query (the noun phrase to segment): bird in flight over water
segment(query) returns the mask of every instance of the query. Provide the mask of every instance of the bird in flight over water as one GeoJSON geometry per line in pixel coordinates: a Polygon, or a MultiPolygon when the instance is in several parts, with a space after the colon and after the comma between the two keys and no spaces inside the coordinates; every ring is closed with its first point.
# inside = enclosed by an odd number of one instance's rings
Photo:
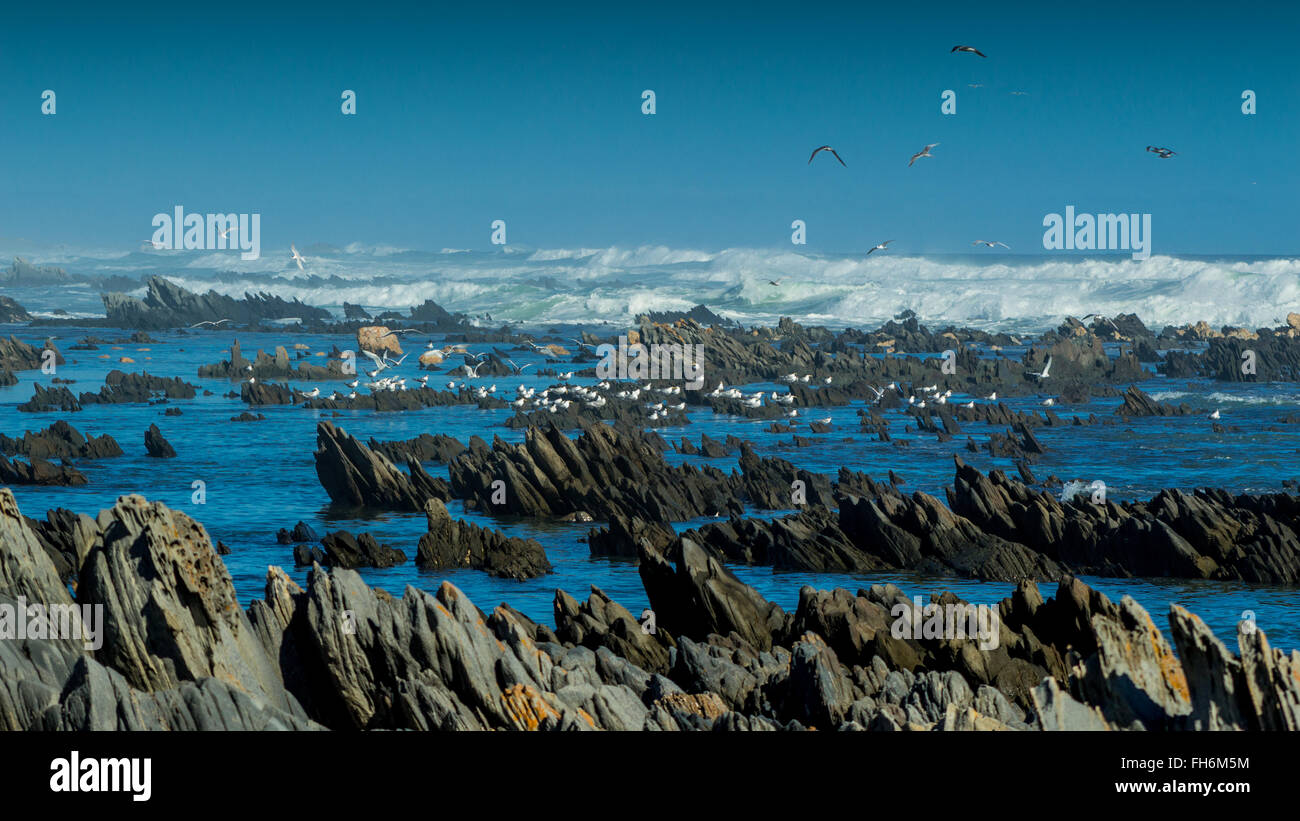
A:
{"type": "Polygon", "coordinates": [[[815,149],[811,154],[808,162],[810,164],[817,154],[823,151],[829,151],[839,161],[841,165],[847,167],[834,148],[828,145],[824,145],[815,149]]]}
{"type": "Polygon", "coordinates": [[[869,249],[866,255],[869,255],[875,251],[880,250],[886,250],[886,246],[894,240],[887,240],[869,249]]]}
{"type": "Polygon", "coordinates": [[[953,47],[949,53],[962,52],[973,53],[983,58],[987,56],[975,48],[970,46],[957,45],[953,47]]]}

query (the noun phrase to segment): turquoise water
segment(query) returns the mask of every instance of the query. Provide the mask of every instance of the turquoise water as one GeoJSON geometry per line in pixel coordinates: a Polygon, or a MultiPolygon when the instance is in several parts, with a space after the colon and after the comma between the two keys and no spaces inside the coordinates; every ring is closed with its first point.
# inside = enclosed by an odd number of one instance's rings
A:
{"type": "MultiPolygon", "coordinates": [[[[293,567],[291,547],[276,544],[275,531],[305,520],[321,535],[333,529],[364,530],[407,553],[408,563],[392,569],[359,571],[369,583],[398,593],[407,585],[433,590],[444,578],[464,589],[483,610],[503,601],[550,625],[556,587],[583,598],[594,583],[635,613],[648,604],[633,562],[592,558],[583,540],[591,525],[488,518],[449,506],[453,514],[543,543],[555,573],[528,581],[497,580],[474,570],[422,572],[413,563],[424,515],[386,512],[362,519],[332,509],[313,468],[316,422],[326,418],[360,439],[402,440],[425,432],[449,434],[465,442],[473,434],[519,442],[522,432],[501,426],[514,410],[482,410],[469,406],[386,414],[358,411],[324,412],[289,406],[255,407],[267,420],[244,424],[229,419],[249,408],[223,395],[238,387],[224,380],[199,380],[198,367],[225,359],[234,338],[249,358],[258,350],[304,342],[313,352],[348,346],[343,336],[218,332],[195,334],[153,333],[159,344],[120,344],[121,350],[68,351],[84,335],[117,340],[130,334],[100,329],[0,327],[37,346],[51,332],[69,362],[56,374],[76,393],[97,391],[112,368],[181,378],[214,394],[160,405],[92,405],[65,418],[86,435],[110,433],[127,453],[121,458],[78,463],[90,484],[75,488],[13,488],[24,514],[41,519],[48,508],[63,507],[92,515],[125,493],[138,493],[190,514],[233,551],[225,558],[243,605],[262,595],[267,565],[279,565],[302,583],[307,570],[293,567]],[[142,436],[155,422],[179,453],[175,460],[147,459],[142,436]],[[206,504],[192,502],[194,481],[206,483],[206,504]],[[163,416],[166,407],[180,408],[183,416],[163,416]]],[[[1242,430],[1217,435],[1204,417],[1141,419],[1114,426],[1042,428],[1035,432],[1048,451],[1032,469],[1037,477],[1104,481],[1112,499],[1147,498],[1163,487],[1221,486],[1235,492],[1278,492],[1284,479],[1300,478],[1300,425],[1276,424],[1296,407],[1297,385],[1233,385],[1152,377],[1140,386],[1159,400],[1221,410],[1222,424],[1242,430]]],[[[895,439],[912,441],[905,449],[858,432],[857,404],[809,411],[804,418],[832,417],[836,427],[811,447],[794,448],[790,434],[768,434],[766,423],[693,411],[690,425],[659,430],[668,442],[731,435],[753,441],[760,456],[780,455],[801,467],[834,475],[841,465],[881,478],[892,468],[906,480],[905,491],[921,490],[940,497],[952,478],[954,453],[980,469],[1015,469],[1009,461],[966,451],[967,434],[980,442],[998,427],[969,425],[949,443],[928,435],[905,434],[902,414],[889,412],[895,439]]],[[[1086,578],[1087,582],[1113,598],[1131,594],[1163,625],[1170,602],[1193,610],[1234,648],[1236,624],[1248,610],[1279,648],[1300,647],[1300,590],[1231,583],[1086,578]]],[[[801,586],[858,588],[877,582],[894,582],[911,595],[951,590],[976,603],[991,603],[1009,594],[1013,585],[902,573],[854,575],[777,572],[765,567],[733,567],[741,578],[784,607],[793,609],[801,586]]],[[[36,380],[49,387],[49,377],[28,370],[17,385],[0,389],[0,430],[11,436],[46,427],[64,414],[21,414],[15,407],[30,397],[36,380]]],[[[1056,410],[1058,415],[1111,416],[1118,398],[1056,410]]],[[[511,377],[478,380],[513,398],[515,385],[546,386],[548,379],[511,377]]],[[[732,469],[735,459],[710,460],[668,453],[666,458],[732,469]]],[[[1008,401],[1014,409],[1038,410],[1037,397],[1008,401]]],[[[429,384],[443,386],[449,376],[432,375],[429,384]]],[[[319,383],[325,395],[343,384],[319,383]]],[[[542,360],[522,351],[516,362],[542,360]]],[[[427,465],[433,475],[446,475],[442,466],[427,465]]]]}

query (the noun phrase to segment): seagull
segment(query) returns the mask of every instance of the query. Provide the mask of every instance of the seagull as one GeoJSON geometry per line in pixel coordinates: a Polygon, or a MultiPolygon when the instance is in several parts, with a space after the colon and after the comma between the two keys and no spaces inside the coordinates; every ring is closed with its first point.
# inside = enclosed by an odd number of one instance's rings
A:
{"type": "Polygon", "coordinates": [[[359,384],[359,380],[355,380],[351,382],[346,384],[347,387],[355,389],[359,384]]]}
{"type": "Polygon", "coordinates": [[[1093,313],[1082,317],[1083,321],[1094,317],[1100,321],[1104,321],[1112,326],[1118,334],[1119,329],[1111,319],[1103,315],[1093,313]]]}
{"type": "Polygon", "coordinates": [[[1044,406],[1052,406],[1056,403],[1053,398],[1050,397],[1041,403],[1044,406]]]}
{"type": "Polygon", "coordinates": [[[233,226],[223,231],[221,231],[219,235],[223,239],[227,238],[230,233],[238,231],[238,226],[233,226]]]}
{"type": "Polygon", "coordinates": [[[372,361],[376,367],[376,370],[370,374],[372,378],[390,367],[388,363],[384,359],[370,351],[362,349],[362,353],[372,361]]]}
{"type": "Polygon", "coordinates": [[[887,240],[868,250],[867,255],[869,255],[875,251],[880,250],[885,250],[887,245],[894,240],[887,240]]]}
{"type": "Polygon", "coordinates": [[[229,319],[222,319],[217,321],[203,321],[190,326],[190,328],[196,328],[202,326],[209,325],[215,327],[217,327],[224,323],[233,321],[229,319]]]}
{"type": "Polygon", "coordinates": [[[779,287],[781,283],[781,282],[780,278],[776,280],[769,280],[769,285],[773,286],[777,286],[779,287]]]}
{"type": "Polygon", "coordinates": [[[305,270],[303,264],[305,260],[297,251],[295,246],[291,244],[292,257],[300,270],[305,270]]]}
{"type": "Polygon", "coordinates": [[[509,364],[515,374],[518,375],[522,374],[523,369],[533,365],[533,363],[527,363],[521,366],[517,365],[512,360],[507,358],[505,361],[509,364]]]}
{"type": "Polygon", "coordinates": [[[1027,96],[1029,92],[1019,91],[1011,91],[1010,94],[1016,96],[1027,96]]]}
{"type": "Polygon", "coordinates": [[[1216,410],[1210,414],[1208,418],[1212,420],[1220,420],[1220,411],[1216,410]]]}
{"type": "Polygon", "coordinates": [[[991,401],[997,401],[997,394],[994,390],[990,395],[986,397],[986,400],[991,401]]]}
{"type": "Polygon", "coordinates": [[[869,385],[867,386],[875,395],[875,401],[880,401],[884,395],[884,391],[876,389],[874,386],[869,385]]]}
{"type": "Polygon", "coordinates": [[[381,336],[381,339],[400,334],[407,333],[416,333],[415,329],[397,329],[391,330],[381,336]]]}
{"type": "Polygon", "coordinates": [[[983,83],[979,83],[975,84],[966,84],[971,88],[978,88],[983,87],[983,83]]]}
{"type": "Polygon", "coordinates": [[[999,245],[1005,248],[1009,249],[1008,245],[1000,241],[975,240],[971,245],[983,245],[990,248],[999,245]]]}
{"type": "Polygon", "coordinates": [[[936,143],[934,144],[927,144],[923,150],[913,155],[908,163],[910,168],[916,159],[924,157],[933,157],[929,152],[933,148],[940,144],[936,143]]]}
{"type": "Polygon", "coordinates": [[[1161,159],[1169,158],[1175,155],[1177,153],[1170,149],[1148,145],[1145,151],[1157,154],[1161,159]]]}
{"type": "Polygon", "coordinates": [[[163,242],[151,239],[141,241],[142,244],[147,244],[151,246],[153,250],[161,250],[165,248],[165,244],[163,242]]]}
{"type": "Polygon", "coordinates": [[[303,395],[309,398],[315,398],[320,395],[320,391],[319,387],[318,387],[309,392],[299,392],[303,395]]]}
{"type": "Polygon", "coordinates": [[[811,154],[808,163],[809,161],[809,165],[819,152],[826,151],[830,151],[840,163],[841,165],[846,167],[846,165],[835,150],[835,149],[828,145],[824,145],[815,149],[811,154]]]}
{"type": "Polygon", "coordinates": [[[395,361],[389,360],[385,352],[384,359],[385,363],[390,367],[395,367],[400,366],[405,359],[409,356],[409,353],[404,355],[399,359],[395,361]]]}
{"type": "Polygon", "coordinates": [[[953,47],[950,51],[950,53],[959,52],[973,53],[983,58],[987,56],[985,55],[974,47],[958,45],[953,47]]]}
{"type": "Polygon", "coordinates": [[[1026,375],[1038,378],[1040,381],[1049,377],[1052,363],[1052,358],[1049,354],[1046,364],[1041,372],[1027,372],[1026,375]]]}

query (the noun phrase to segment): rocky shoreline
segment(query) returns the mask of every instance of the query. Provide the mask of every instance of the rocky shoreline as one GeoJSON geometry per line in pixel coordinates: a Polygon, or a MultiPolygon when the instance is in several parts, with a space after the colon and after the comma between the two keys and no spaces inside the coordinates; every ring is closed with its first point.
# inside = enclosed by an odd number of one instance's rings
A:
{"type": "MultiPolygon", "coordinates": [[[[304,587],[270,566],[262,599],[241,605],[222,557],[230,551],[187,515],[134,495],[93,516],[58,508],[27,519],[8,489],[0,489],[0,602],[103,607],[102,646],[39,638],[0,641],[0,729],[394,729],[821,730],[1300,729],[1300,654],[1273,651],[1262,631],[1244,623],[1231,649],[1187,610],[1171,607],[1166,635],[1132,598],[1113,602],[1077,577],[1166,578],[1300,586],[1300,498],[1294,493],[1169,488],[1124,502],[1064,490],[1061,478],[1034,476],[1060,427],[1202,424],[1217,434],[1240,432],[1190,403],[1164,402],[1141,389],[1152,362],[1167,376],[1233,381],[1300,380],[1300,315],[1275,329],[1166,328],[1154,333],[1132,314],[1086,325],[1074,319],[1030,339],[954,327],[932,330],[907,313],[875,330],[809,328],[787,319],[767,328],[741,328],[704,309],[641,317],[626,340],[708,350],[707,380],[597,377],[594,348],[618,337],[482,329],[432,303],[374,317],[352,305],[341,322],[322,309],[265,295],[196,295],[153,277],[143,300],[106,293],[106,326],[145,332],[231,319],[229,330],[337,335],[331,351],[276,344],[248,359],[233,340],[225,360],[199,366],[194,377],[232,382],[224,397],[248,407],[230,421],[262,421],[270,414],[315,414],[315,476],[332,509],[423,515],[426,528],[414,544],[390,544],[368,531],[316,533],[303,522],[276,534],[288,560],[307,571],[304,587]],[[538,623],[505,604],[484,612],[452,584],[394,595],[366,585],[356,569],[475,570],[499,579],[538,580],[555,571],[542,543],[497,529],[503,521],[583,523],[590,555],[635,561],[651,614],[634,614],[594,585],[585,599],[556,589],[553,625],[538,623]],[[743,564],[814,573],[908,573],[1015,583],[1014,593],[996,605],[996,641],[897,633],[900,620],[922,622],[929,607],[965,608],[951,592],[920,605],[892,584],[856,590],[802,588],[795,612],[786,612],[727,569],[743,564]],[[832,440],[846,419],[817,416],[853,404],[858,437],[904,447],[918,435],[946,446],[954,473],[945,493],[913,492],[895,470],[814,472],[782,456],[832,440]],[[520,440],[431,432],[392,441],[355,438],[332,419],[357,411],[403,414],[450,407],[488,411],[520,440]],[[766,433],[791,435],[771,453],[743,436],[699,434],[671,445],[655,428],[690,424],[687,412],[756,420],[766,433]],[[396,376],[403,332],[444,335],[420,354],[416,385],[396,376]],[[499,392],[493,381],[522,374],[521,353],[546,383],[499,392]],[[1119,402],[1113,413],[1064,416],[1056,410],[1103,397],[1119,402]],[[1016,467],[982,471],[964,461],[983,451],[1016,467]],[[347,349],[373,353],[370,376],[350,368],[347,349]],[[1050,378],[1050,395],[1039,410],[1015,409],[1003,401],[1041,397],[1050,378]]],[[[160,418],[207,391],[181,377],[109,370],[100,389],[75,392],[44,367],[65,362],[52,337],[41,346],[0,339],[0,383],[32,380],[32,396],[18,412],[73,414],[93,405],[159,405],[160,418]]],[[[85,434],[64,420],[0,440],[0,485],[83,485],[79,462],[124,456],[112,436],[85,434]]],[[[184,460],[187,443],[172,422],[149,423],[139,455],[184,460]]],[[[106,341],[88,337],[68,350],[94,350],[106,341]]]]}
{"type": "MultiPolygon", "coordinates": [[[[896,637],[892,614],[916,605],[892,584],[859,591],[802,589],[794,614],[766,601],[690,538],[661,551],[642,545],[639,571],[658,624],[654,632],[597,588],[583,601],[557,590],[554,627],[532,621],[504,604],[486,613],[448,582],[431,593],[408,587],[401,599],[365,585],[352,570],[312,568],[302,589],[275,566],[268,569],[264,597],[244,607],[236,599],[229,574],[201,524],[158,503],[129,495],[95,518],[62,516],[40,528],[21,515],[10,491],[0,489],[0,605],[22,602],[103,607],[103,629],[96,649],[67,638],[0,641],[0,728],[12,730],[170,729],[667,730],[1265,730],[1300,730],[1300,654],[1274,650],[1262,630],[1242,628],[1235,651],[1221,643],[1196,616],[1174,605],[1167,616],[1171,646],[1148,613],[1128,597],[1116,604],[1072,577],[1063,578],[1050,599],[1028,580],[997,605],[1000,641],[991,649],[972,638],[896,637]],[[70,563],[75,585],[66,586],[56,559],[70,563]]],[[[429,553],[448,550],[456,541],[437,507],[430,508],[429,553]]],[[[959,605],[949,593],[932,603],[959,605]]]]}

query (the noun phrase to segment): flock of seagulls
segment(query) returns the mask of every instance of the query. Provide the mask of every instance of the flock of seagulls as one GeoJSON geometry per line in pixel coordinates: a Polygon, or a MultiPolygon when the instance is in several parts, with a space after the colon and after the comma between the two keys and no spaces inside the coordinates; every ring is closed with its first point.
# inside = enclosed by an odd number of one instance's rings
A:
{"type": "MultiPolygon", "coordinates": [[[[824,151],[829,152],[843,166],[848,167],[836,150],[831,145],[823,145],[813,149],[807,164],[811,164],[818,154],[824,151]]],[[[912,155],[908,163],[909,168],[919,159],[933,157],[931,150],[937,147],[939,143],[926,144],[922,150],[912,155]]],[[[984,58],[988,57],[977,48],[967,45],[957,45],[951,48],[950,53],[968,53],[984,58]]],[[[1163,160],[1175,156],[1176,152],[1170,149],[1156,146],[1147,146],[1146,150],[1155,154],[1163,160]]],[[[1000,246],[1009,250],[1011,246],[999,241],[976,240],[971,245],[983,245],[990,248],[1000,246]]],[[[867,255],[877,250],[885,250],[889,240],[868,250],[867,255]]],[[[968,83],[969,88],[983,88],[983,83],[968,83]]],[[[1012,91],[1011,94],[1018,96],[1028,95],[1023,91],[1012,91]]],[[[780,284],[780,280],[772,280],[768,283],[776,287],[780,284]]]]}

